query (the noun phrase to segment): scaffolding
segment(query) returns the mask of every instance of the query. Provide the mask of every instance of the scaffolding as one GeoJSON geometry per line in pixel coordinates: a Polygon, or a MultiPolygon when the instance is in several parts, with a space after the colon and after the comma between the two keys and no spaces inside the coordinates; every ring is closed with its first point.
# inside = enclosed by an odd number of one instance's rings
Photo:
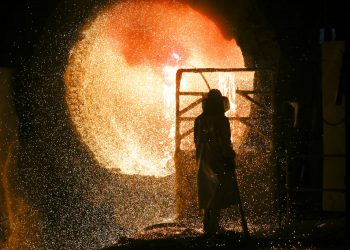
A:
{"type": "MultiPolygon", "coordinates": [[[[197,208],[193,208],[193,202],[196,197],[188,194],[187,190],[193,190],[197,187],[193,184],[196,170],[196,166],[190,163],[194,158],[194,152],[186,153],[181,149],[181,141],[193,133],[193,126],[185,131],[181,132],[181,124],[184,122],[194,122],[196,117],[188,115],[188,113],[202,103],[203,99],[209,91],[211,87],[204,77],[203,73],[224,72],[252,72],[255,74],[264,71],[256,68],[184,68],[178,70],[176,74],[176,110],[175,133],[175,157],[176,181],[177,185],[176,190],[176,202],[177,218],[179,221],[184,220],[191,220],[197,208]],[[181,80],[184,73],[189,73],[200,74],[207,87],[208,91],[181,91],[181,80]],[[190,96],[194,98],[194,101],[182,108],[180,104],[182,96],[190,96]]],[[[238,89],[234,92],[247,100],[259,110],[272,120],[272,90],[271,86],[264,88],[254,86],[254,90],[246,90],[238,89]],[[267,106],[262,97],[268,97],[269,101],[267,106]]],[[[243,124],[256,133],[268,143],[269,147],[268,151],[273,152],[273,143],[271,135],[255,124],[259,117],[245,116],[228,116],[230,121],[237,121],[243,124]]],[[[242,218],[242,228],[247,232],[246,222],[242,218]]],[[[242,216],[243,210],[240,211],[242,216]]]]}

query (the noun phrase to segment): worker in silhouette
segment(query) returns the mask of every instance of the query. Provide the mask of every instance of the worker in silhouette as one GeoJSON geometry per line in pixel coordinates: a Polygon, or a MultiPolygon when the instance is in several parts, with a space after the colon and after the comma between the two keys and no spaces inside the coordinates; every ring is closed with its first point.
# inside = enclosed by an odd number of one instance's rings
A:
{"type": "Polygon", "coordinates": [[[219,225],[220,215],[220,210],[231,206],[238,203],[238,194],[237,185],[233,176],[233,172],[235,167],[235,152],[232,147],[231,138],[230,124],[228,119],[225,115],[225,107],[227,103],[219,90],[211,89],[202,104],[203,112],[195,119],[194,130],[194,140],[196,148],[196,161],[198,169],[198,180],[197,178],[199,208],[204,210],[203,219],[203,230],[205,235],[214,235],[221,230],[219,225]]]}

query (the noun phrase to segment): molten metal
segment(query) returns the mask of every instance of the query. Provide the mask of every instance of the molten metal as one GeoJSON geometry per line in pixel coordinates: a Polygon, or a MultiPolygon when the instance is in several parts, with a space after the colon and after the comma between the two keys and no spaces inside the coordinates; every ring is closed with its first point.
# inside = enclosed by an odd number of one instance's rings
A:
{"type": "MultiPolygon", "coordinates": [[[[226,40],[214,22],[185,4],[174,1],[138,1],[125,1],[110,6],[99,13],[81,32],[81,39],[72,47],[65,74],[66,98],[70,114],[78,135],[94,155],[96,159],[103,167],[118,169],[125,174],[149,175],[158,177],[170,175],[175,171],[173,162],[175,125],[175,76],[177,69],[187,67],[244,67],[242,52],[234,40],[226,40]]],[[[229,112],[243,116],[249,115],[250,105],[239,102],[235,96],[235,88],[252,89],[252,75],[245,75],[243,81],[237,82],[234,74],[206,75],[207,80],[229,97],[232,107],[229,112]]],[[[184,89],[196,88],[197,91],[201,91],[198,81],[190,76],[182,82],[184,89]]],[[[232,133],[236,143],[243,135],[244,125],[234,124],[232,133]]]]}

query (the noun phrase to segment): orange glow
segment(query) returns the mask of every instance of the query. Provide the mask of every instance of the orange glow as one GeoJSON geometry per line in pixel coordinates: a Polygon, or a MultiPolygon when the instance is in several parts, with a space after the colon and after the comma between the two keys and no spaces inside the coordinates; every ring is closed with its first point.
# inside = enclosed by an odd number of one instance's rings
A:
{"type": "MultiPolygon", "coordinates": [[[[175,74],[178,68],[203,67],[244,67],[243,56],[235,41],[225,39],[213,21],[185,4],[174,1],[138,1],[125,1],[112,5],[105,9],[81,31],[81,37],[71,49],[65,75],[66,99],[72,120],[81,139],[91,151],[102,166],[108,168],[119,169],[121,173],[159,176],[166,176],[174,173],[173,156],[174,152],[175,92],[175,74]]],[[[250,81],[243,81],[244,85],[236,83],[237,75],[226,74],[209,74],[205,76],[213,87],[220,88],[223,93],[229,96],[231,103],[231,115],[238,113],[242,116],[249,115],[250,107],[238,103],[234,90],[238,87],[242,89],[252,89],[252,75],[244,76],[250,81]]],[[[203,80],[194,78],[189,74],[183,78],[181,88],[203,91],[203,80]]],[[[243,125],[233,124],[233,138],[237,141],[244,133],[243,125]]]]}

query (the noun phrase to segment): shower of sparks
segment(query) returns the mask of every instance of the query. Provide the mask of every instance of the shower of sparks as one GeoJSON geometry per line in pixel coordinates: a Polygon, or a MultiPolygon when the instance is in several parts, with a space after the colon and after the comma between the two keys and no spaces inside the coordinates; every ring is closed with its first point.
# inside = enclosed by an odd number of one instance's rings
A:
{"type": "MultiPolygon", "coordinates": [[[[118,169],[125,174],[136,174],[160,177],[174,174],[173,156],[174,152],[175,92],[175,76],[177,69],[192,66],[201,67],[243,67],[244,63],[241,52],[234,40],[226,40],[213,22],[187,5],[171,1],[126,1],[112,6],[100,13],[90,26],[81,31],[82,38],[72,47],[65,75],[65,81],[67,88],[66,98],[72,119],[81,138],[94,154],[98,162],[104,167],[118,169]]],[[[225,95],[229,96],[231,103],[231,114],[235,114],[239,106],[235,97],[234,75],[217,75],[207,76],[209,83],[221,89],[225,95]]],[[[190,79],[182,83],[184,88],[195,88],[195,91],[204,91],[190,79]]],[[[233,130],[233,138],[241,138],[244,128],[233,130]]],[[[250,81],[240,88],[252,89],[252,74],[250,81]]],[[[249,115],[250,107],[245,107],[244,114],[249,115]]]]}
{"type": "MultiPolygon", "coordinates": [[[[175,81],[176,73],[179,68],[244,68],[244,60],[240,49],[234,40],[226,40],[222,35],[219,28],[209,18],[194,10],[188,5],[174,1],[136,1],[131,0],[117,3],[106,8],[93,20],[80,31],[80,38],[70,50],[68,63],[65,70],[66,100],[71,119],[80,138],[93,154],[99,164],[112,172],[119,171],[117,183],[125,188],[121,190],[111,184],[105,184],[114,198],[110,205],[115,211],[116,224],[127,230],[134,230],[144,226],[175,220],[175,168],[174,164],[175,122],[175,81]]],[[[250,225],[255,222],[263,228],[268,222],[261,222],[261,216],[271,210],[271,170],[262,168],[268,165],[269,153],[258,153],[252,148],[248,149],[241,146],[246,135],[247,125],[233,120],[231,126],[234,149],[240,154],[242,150],[239,164],[250,167],[238,169],[238,180],[242,188],[242,198],[245,202],[250,225]],[[257,186],[257,180],[265,180],[258,184],[265,194],[264,200],[253,191],[257,186]]],[[[200,74],[186,73],[182,76],[180,91],[207,92],[208,88],[203,78],[208,82],[211,88],[218,88],[230,101],[230,109],[226,114],[230,116],[250,117],[251,103],[245,98],[236,94],[236,90],[253,90],[254,72],[217,72],[200,74]]],[[[239,225],[237,212],[230,210],[223,214],[223,226],[230,229],[239,225]]],[[[103,204],[100,186],[90,193],[89,200],[96,204],[103,204]]],[[[193,135],[183,138],[181,148],[185,150],[193,150],[193,135]]],[[[182,96],[180,100],[180,109],[184,109],[199,97],[182,96]]],[[[186,116],[196,117],[201,111],[201,104],[187,112],[186,116]]],[[[193,122],[184,122],[180,128],[182,134],[193,127],[193,122]]]]}
{"type": "MultiPolygon", "coordinates": [[[[21,146],[18,175],[20,181],[13,179],[14,194],[28,192],[28,206],[19,199],[20,210],[14,210],[17,217],[12,220],[23,232],[16,237],[10,236],[20,244],[39,243],[45,247],[23,247],[27,249],[98,249],[116,243],[120,235],[131,235],[148,225],[173,222],[175,218],[176,199],[175,194],[174,156],[175,118],[175,73],[180,68],[206,67],[219,68],[243,68],[244,64],[241,51],[234,40],[226,40],[214,22],[189,6],[172,0],[166,1],[126,0],[107,6],[88,23],[78,27],[72,25],[67,32],[49,36],[50,46],[46,48],[46,53],[38,52],[39,63],[31,68],[34,78],[34,96],[28,96],[35,104],[33,123],[39,126],[40,133],[21,146]],[[71,133],[65,117],[61,119],[57,111],[62,103],[56,97],[57,88],[61,89],[62,71],[56,64],[58,59],[65,58],[68,52],[69,56],[64,75],[67,108],[78,137],[95,159],[91,160],[77,142],[61,132],[71,133]],[[66,52],[67,38],[71,36],[76,40],[70,50],[66,52]],[[47,52],[56,49],[57,43],[59,49],[48,56],[47,52]],[[48,117],[40,112],[49,112],[48,117]]],[[[237,176],[250,229],[268,231],[271,225],[274,186],[270,161],[271,156],[254,132],[246,133],[247,125],[231,121],[233,146],[238,153],[237,176]]],[[[237,94],[235,90],[252,90],[254,75],[249,73],[203,73],[211,88],[219,88],[223,94],[229,97],[231,109],[227,112],[227,116],[258,117],[255,125],[269,129],[269,120],[260,118],[258,111],[251,114],[251,102],[237,94]]],[[[185,73],[182,78],[181,91],[209,91],[200,74],[185,73]]],[[[235,207],[222,212],[222,225],[229,229],[240,230],[239,215],[235,207]]],[[[183,139],[183,149],[193,150],[193,135],[183,139]]],[[[196,100],[187,96],[181,98],[181,110],[196,100]]],[[[196,117],[201,111],[201,104],[188,112],[187,116],[196,117]]],[[[194,127],[192,121],[182,124],[182,133],[194,127]]],[[[189,225],[201,234],[202,223],[189,225]]],[[[195,187],[187,192],[196,192],[195,187]]],[[[82,20],[86,16],[80,16],[76,18],[82,20]]],[[[197,209],[197,203],[193,202],[193,206],[197,209]]]]}

